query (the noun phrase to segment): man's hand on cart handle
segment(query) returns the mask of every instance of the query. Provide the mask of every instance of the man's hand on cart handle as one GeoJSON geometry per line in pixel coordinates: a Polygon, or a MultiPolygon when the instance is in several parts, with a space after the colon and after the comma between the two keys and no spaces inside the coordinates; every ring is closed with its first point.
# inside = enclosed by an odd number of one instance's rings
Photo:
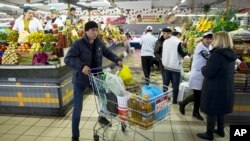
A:
{"type": "Polygon", "coordinates": [[[91,71],[91,70],[87,65],[83,65],[85,66],[82,68],[82,73],[87,74],[85,75],[89,75],[91,71]]]}
{"type": "Polygon", "coordinates": [[[121,61],[117,61],[119,62],[117,63],[120,68],[124,67],[123,66],[123,62],[120,60],[121,61]]]}

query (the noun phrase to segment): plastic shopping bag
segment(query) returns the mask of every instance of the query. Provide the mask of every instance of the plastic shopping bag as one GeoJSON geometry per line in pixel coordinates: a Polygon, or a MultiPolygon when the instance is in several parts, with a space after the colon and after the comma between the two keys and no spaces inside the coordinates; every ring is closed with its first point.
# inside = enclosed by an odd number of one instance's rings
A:
{"type": "Polygon", "coordinates": [[[148,98],[152,98],[159,95],[163,93],[162,89],[158,87],[149,85],[144,85],[142,88],[141,95],[147,95],[150,97],[148,98]]]}
{"type": "Polygon", "coordinates": [[[125,84],[126,85],[134,85],[135,81],[134,80],[130,70],[128,66],[124,65],[120,72],[119,71],[119,75],[125,84]]]}
{"type": "Polygon", "coordinates": [[[115,94],[116,95],[120,95],[125,93],[125,87],[123,82],[121,78],[116,75],[112,74],[108,72],[106,72],[106,77],[105,81],[108,87],[107,89],[106,87],[106,91],[107,93],[111,92],[115,94]]]}

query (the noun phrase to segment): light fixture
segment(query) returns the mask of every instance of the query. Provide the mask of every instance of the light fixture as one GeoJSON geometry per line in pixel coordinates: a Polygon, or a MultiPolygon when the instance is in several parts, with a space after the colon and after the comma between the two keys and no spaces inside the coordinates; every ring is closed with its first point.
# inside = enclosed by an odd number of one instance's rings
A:
{"type": "Polygon", "coordinates": [[[36,3],[32,4],[24,4],[24,6],[43,6],[43,4],[41,3],[36,3]]]}
{"type": "Polygon", "coordinates": [[[168,15],[171,15],[172,13],[173,12],[169,12],[168,15]]]}
{"type": "Polygon", "coordinates": [[[53,6],[60,5],[64,5],[64,3],[50,3],[47,5],[53,6]]]}
{"type": "MultiPolygon", "coordinates": [[[[177,14],[174,16],[179,17],[202,17],[207,16],[204,14],[177,14]]],[[[208,16],[214,16],[216,15],[206,15],[208,16]]]]}
{"type": "Polygon", "coordinates": [[[7,15],[7,13],[0,12],[0,15],[7,15]]]}
{"type": "Polygon", "coordinates": [[[39,11],[35,11],[39,13],[49,14],[49,12],[43,11],[37,10],[39,11]]]}
{"type": "Polygon", "coordinates": [[[87,2],[77,2],[77,4],[79,4],[87,6],[95,5],[99,5],[104,7],[105,6],[110,6],[110,3],[106,0],[102,0],[104,1],[93,1],[89,3],[87,2]]]}
{"type": "Polygon", "coordinates": [[[185,2],[187,0],[182,0],[181,3],[181,4],[185,2]]]}
{"type": "Polygon", "coordinates": [[[178,8],[177,4],[173,9],[173,11],[177,9],[178,8]]]}
{"type": "Polygon", "coordinates": [[[17,6],[5,4],[0,3],[0,7],[6,6],[7,7],[18,9],[21,9],[17,6]]]}

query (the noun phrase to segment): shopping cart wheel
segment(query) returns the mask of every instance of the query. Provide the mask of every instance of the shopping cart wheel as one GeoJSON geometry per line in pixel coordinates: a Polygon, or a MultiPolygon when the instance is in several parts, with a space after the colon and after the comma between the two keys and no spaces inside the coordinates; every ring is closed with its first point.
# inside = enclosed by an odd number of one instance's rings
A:
{"type": "Polygon", "coordinates": [[[121,128],[124,133],[126,129],[126,125],[123,121],[121,124],[121,128]]]}
{"type": "Polygon", "coordinates": [[[94,141],[99,141],[99,136],[96,134],[94,134],[93,137],[94,137],[94,141]]]}

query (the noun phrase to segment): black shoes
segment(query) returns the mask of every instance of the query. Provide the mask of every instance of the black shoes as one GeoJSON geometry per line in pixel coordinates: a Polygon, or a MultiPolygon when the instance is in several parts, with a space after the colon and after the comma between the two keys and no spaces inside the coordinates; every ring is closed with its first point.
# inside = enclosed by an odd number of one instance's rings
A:
{"type": "Polygon", "coordinates": [[[181,103],[183,102],[179,102],[179,110],[181,114],[185,115],[185,106],[181,103]]]}
{"type": "Polygon", "coordinates": [[[206,133],[198,133],[197,136],[203,139],[212,140],[214,139],[213,135],[209,135],[206,133]]]}
{"type": "Polygon", "coordinates": [[[77,137],[72,137],[72,141],[79,141],[79,138],[77,137]]]}
{"type": "Polygon", "coordinates": [[[177,100],[173,100],[172,104],[177,104],[177,100]]]}
{"type": "Polygon", "coordinates": [[[202,116],[198,113],[193,113],[193,117],[195,117],[199,120],[204,120],[202,116]]]}
{"type": "Polygon", "coordinates": [[[106,119],[105,117],[99,116],[98,121],[99,123],[105,126],[107,126],[111,127],[112,126],[111,122],[106,119]]]}
{"type": "Polygon", "coordinates": [[[225,133],[224,130],[221,131],[217,129],[213,131],[215,132],[214,133],[218,134],[220,137],[225,137],[225,133]]]}

